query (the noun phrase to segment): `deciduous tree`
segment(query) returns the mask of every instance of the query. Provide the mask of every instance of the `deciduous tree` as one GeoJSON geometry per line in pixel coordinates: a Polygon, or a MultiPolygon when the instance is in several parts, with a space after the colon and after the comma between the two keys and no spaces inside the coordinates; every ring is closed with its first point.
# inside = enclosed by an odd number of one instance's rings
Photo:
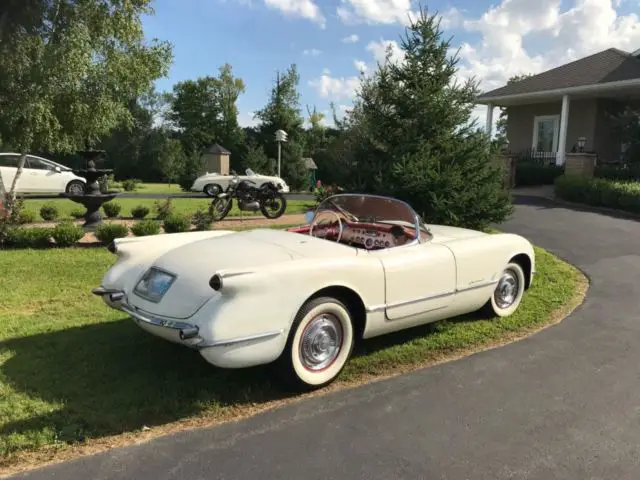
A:
{"type": "Polygon", "coordinates": [[[56,152],[69,152],[91,146],[117,125],[132,119],[127,103],[149,89],[154,80],[166,74],[171,60],[171,47],[165,42],[145,42],[140,15],[152,13],[151,0],[122,1],[117,0],[11,0],[0,3],[0,110],[2,117],[0,124],[0,136],[13,150],[23,153],[9,196],[12,203],[27,153],[33,150],[56,152]]]}

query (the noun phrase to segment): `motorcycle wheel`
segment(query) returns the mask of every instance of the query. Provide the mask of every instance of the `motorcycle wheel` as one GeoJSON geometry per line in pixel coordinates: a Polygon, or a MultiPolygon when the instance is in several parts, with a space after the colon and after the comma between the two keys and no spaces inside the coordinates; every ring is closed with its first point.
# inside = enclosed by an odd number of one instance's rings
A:
{"type": "Polygon", "coordinates": [[[260,205],[260,209],[262,213],[265,217],[270,219],[274,219],[278,218],[283,215],[286,210],[287,204],[286,199],[282,193],[278,192],[273,195],[272,198],[265,199],[260,205]]]}
{"type": "Polygon", "coordinates": [[[214,221],[219,221],[224,219],[229,213],[232,207],[232,198],[216,198],[211,204],[209,209],[209,213],[211,217],[214,221]]]}

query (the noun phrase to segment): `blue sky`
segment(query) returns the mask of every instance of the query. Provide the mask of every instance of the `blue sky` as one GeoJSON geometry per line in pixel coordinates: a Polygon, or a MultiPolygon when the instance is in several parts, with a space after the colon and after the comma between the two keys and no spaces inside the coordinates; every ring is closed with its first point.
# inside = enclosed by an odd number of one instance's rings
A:
{"type": "MultiPolygon", "coordinates": [[[[168,76],[156,82],[159,90],[168,90],[178,81],[216,73],[219,66],[226,62],[232,64],[235,74],[245,81],[247,90],[238,103],[243,125],[251,122],[251,112],[263,106],[278,69],[285,70],[292,62],[298,65],[303,110],[306,103],[326,112],[331,99],[344,108],[350,104],[357,75],[356,60],[372,68],[375,64],[375,54],[383,51],[382,41],[397,41],[404,28],[401,23],[410,11],[415,11],[417,3],[407,0],[155,0],[155,15],[143,18],[146,37],[168,40],[174,45],[174,62],[168,76]],[[351,44],[342,40],[350,36],[359,39],[351,44]]],[[[483,87],[488,89],[499,86],[513,73],[537,72],[571,59],[613,46],[630,50],[640,48],[640,28],[634,11],[640,11],[638,0],[496,0],[438,0],[428,2],[429,10],[442,13],[446,35],[454,35],[454,46],[463,46],[460,77],[474,75],[484,79],[483,87]]]]}

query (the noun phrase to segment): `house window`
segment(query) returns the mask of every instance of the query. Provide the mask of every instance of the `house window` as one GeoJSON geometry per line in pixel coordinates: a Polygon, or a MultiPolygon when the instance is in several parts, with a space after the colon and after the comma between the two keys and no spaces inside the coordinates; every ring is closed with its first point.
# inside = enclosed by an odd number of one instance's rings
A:
{"type": "Polygon", "coordinates": [[[532,148],[539,152],[557,152],[558,145],[559,131],[560,115],[551,115],[547,116],[538,116],[534,117],[534,127],[532,148]]]}

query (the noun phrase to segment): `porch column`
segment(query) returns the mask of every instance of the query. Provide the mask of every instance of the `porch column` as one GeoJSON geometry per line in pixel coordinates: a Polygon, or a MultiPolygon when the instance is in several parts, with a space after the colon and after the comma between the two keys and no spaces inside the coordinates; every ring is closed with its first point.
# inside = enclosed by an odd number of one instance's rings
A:
{"type": "Polygon", "coordinates": [[[562,98],[562,106],[561,110],[559,132],[558,147],[556,157],[556,165],[560,166],[565,164],[567,131],[569,110],[569,96],[565,94],[562,98]]]}
{"type": "Polygon", "coordinates": [[[485,130],[487,134],[491,139],[492,131],[493,115],[494,105],[490,103],[488,105],[487,103],[486,124],[485,130]]]}

